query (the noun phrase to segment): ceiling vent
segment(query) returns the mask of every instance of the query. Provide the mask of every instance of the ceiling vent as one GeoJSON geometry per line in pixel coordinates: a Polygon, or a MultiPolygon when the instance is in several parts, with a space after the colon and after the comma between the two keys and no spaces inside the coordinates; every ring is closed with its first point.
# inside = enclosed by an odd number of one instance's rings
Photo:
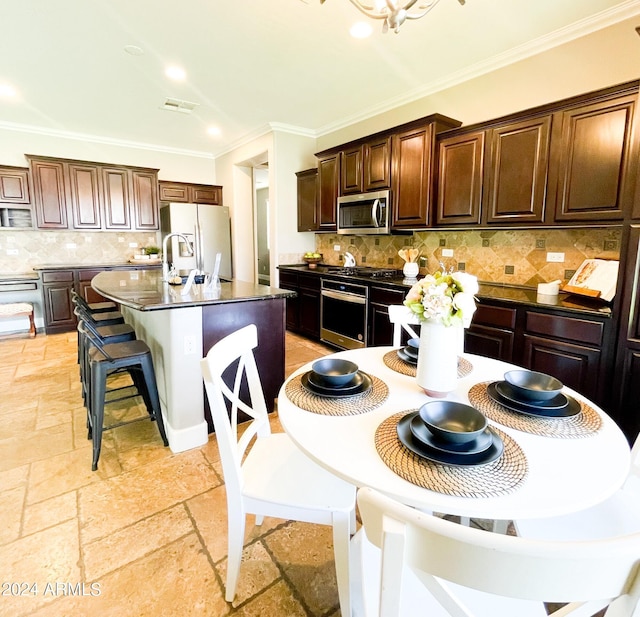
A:
{"type": "Polygon", "coordinates": [[[183,100],[171,98],[167,98],[163,104],[160,109],[188,114],[192,113],[193,111],[199,104],[183,100]]]}

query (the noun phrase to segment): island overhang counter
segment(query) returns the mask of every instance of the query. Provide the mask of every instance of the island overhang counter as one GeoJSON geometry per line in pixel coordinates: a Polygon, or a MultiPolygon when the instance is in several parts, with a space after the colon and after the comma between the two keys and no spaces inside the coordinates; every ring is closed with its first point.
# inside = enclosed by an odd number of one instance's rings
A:
{"type": "Polygon", "coordinates": [[[192,285],[188,293],[183,295],[184,286],[173,286],[162,280],[162,273],[156,270],[100,272],[92,281],[92,287],[103,296],[119,304],[125,320],[135,328],[136,336],[147,343],[152,353],[165,425],[170,448],[176,453],[206,444],[212,426],[201,375],[200,360],[217,341],[245,325],[255,323],[258,329],[258,348],[254,351],[268,408],[272,412],[278,391],[284,380],[284,367],[286,298],[294,296],[295,292],[242,281],[222,281],[219,290],[207,291],[205,285],[192,285]]]}

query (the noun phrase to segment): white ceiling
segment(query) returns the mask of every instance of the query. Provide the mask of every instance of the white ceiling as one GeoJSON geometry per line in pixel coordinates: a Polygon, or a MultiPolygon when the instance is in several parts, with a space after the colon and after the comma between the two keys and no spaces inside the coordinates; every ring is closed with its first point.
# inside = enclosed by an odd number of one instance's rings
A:
{"type": "Polygon", "coordinates": [[[405,23],[399,34],[381,34],[381,24],[375,21],[373,36],[365,40],[352,39],[347,31],[354,21],[367,20],[346,0],[281,0],[1,0],[0,5],[0,84],[9,83],[19,92],[13,101],[0,99],[0,127],[89,136],[99,141],[155,145],[164,149],[218,154],[265,131],[269,124],[317,136],[501,66],[636,15],[640,16],[640,0],[469,0],[461,7],[457,0],[442,0],[425,19],[405,23]],[[191,115],[159,109],[167,97],[198,103],[191,115]],[[185,68],[188,80],[180,84],[164,77],[164,66],[173,63],[185,68]],[[126,45],[140,46],[144,53],[136,57],[123,51],[126,45]],[[208,126],[219,125],[222,135],[213,138],[205,133],[208,126]]]}

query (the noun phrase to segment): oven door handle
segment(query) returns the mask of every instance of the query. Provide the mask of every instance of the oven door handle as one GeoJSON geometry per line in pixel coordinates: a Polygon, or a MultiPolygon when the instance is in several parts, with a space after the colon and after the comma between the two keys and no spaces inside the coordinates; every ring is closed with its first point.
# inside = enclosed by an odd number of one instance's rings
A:
{"type": "Polygon", "coordinates": [[[336,292],[328,290],[322,290],[321,293],[323,296],[338,300],[356,304],[366,304],[366,297],[346,292],[336,292]]]}

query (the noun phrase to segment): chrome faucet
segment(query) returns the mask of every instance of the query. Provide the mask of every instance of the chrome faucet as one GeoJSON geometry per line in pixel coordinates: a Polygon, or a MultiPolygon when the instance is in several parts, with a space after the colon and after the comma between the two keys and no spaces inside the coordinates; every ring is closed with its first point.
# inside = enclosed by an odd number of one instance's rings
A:
{"type": "Polygon", "coordinates": [[[356,265],[356,261],[353,255],[349,252],[345,252],[344,257],[345,257],[344,264],[345,267],[355,267],[356,265]]]}
{"type": "Polygon", "coordinates": [[[193,255],[194,251],[190,241],[186,237],[183,233],[169,233],[163,238],[162,257],[162,277],[163,281],[168,282],[169,278],[169,267],[167,259],[167,252],[168,240],[172,237],[179,237],[184,241],[186,246],[188,250],[188,255],[193,255]]]}

